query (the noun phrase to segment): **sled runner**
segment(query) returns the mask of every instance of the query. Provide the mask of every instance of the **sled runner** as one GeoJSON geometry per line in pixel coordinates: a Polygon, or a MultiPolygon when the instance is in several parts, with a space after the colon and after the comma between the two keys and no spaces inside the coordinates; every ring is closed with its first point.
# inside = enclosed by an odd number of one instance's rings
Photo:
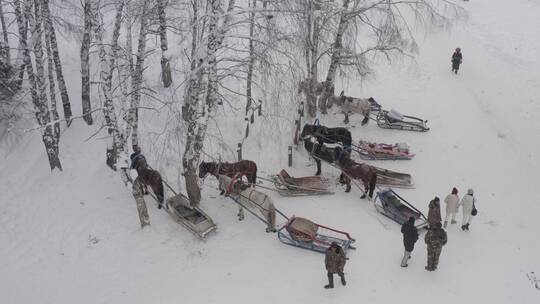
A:
{"type": "Polygon", "coordinates": [[[391,129],[405,130],[414,131],[425,132],[429,130],[427,126],[427,120],[423,120],[419,118],[411,116],[403,115],[393,109],[389,111],[381,109],[377,114],[376,119],[378,126],[382,128],[391,129]]]}
{"type": "Polygon", "coordinates": [[[190,206],[189,199],[180,193],[166,200],[166,210],[176,222],[186,227],[190,231],[198,237],[202,239],[210,232],[217,229],[216,225],[210,217],[199,208],[190,206]]]}
{"type": "Polygon", "coordinates": [[[281,242],[285,244],[310,250],[322,253],[325,253],[333,241],[342,247],[345,253],[349,249],[356,249],[352,245],[355,241],[348,233],[317,224],[307,219],[293,216],[285,225],[278,230],[278,237],[281,242]]]}
{"type": "Polygon", "coordinates": [[[281,170],[279,174],[272,176],[272,180],[275,187],[281,195],[286,196],[296,196],[313,195],[332,194],[335,193],[329,190],[329,184],[327,179],[322,178],[319,176],[291,177],[286,170],[281,170]]]}
{"type": "Polygon", "coordinates": [[[424,214],[392,190],[393,189],[388,188],[378,192],[375,201],[375,206],[378,211],[389,218],[400,224],[406,223],[411,216],[415,218],[415,225],[418,229],[427,226],[427,219],[424,214]]]}
{"type": "Polygon", "coordinates": [[[410,153],[408,145],[405,143],[390,144],[378,143],[374,143],[366,141],[360,140],[358,144],[354,150],[358,152],[361,158],[365,160],[409,160],[413,158],[415,154],[410,153]]]}

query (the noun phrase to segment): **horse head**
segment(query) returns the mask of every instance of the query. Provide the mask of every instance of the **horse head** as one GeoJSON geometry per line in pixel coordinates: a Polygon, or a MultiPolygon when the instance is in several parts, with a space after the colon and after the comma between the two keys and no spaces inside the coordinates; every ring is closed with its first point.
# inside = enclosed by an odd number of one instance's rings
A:
{"type": "Polygon", "coordinates": [[[201,162],[199,166],[199,178],[204,178],[209,172],[210,174],[209,167],[210,163],[205,162],[201,162]]]}

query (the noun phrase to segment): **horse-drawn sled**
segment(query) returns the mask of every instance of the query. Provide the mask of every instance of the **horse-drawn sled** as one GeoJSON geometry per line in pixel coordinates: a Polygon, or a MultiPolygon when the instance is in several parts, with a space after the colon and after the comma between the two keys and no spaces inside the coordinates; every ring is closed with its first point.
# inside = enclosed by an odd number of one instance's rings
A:
{"type": "Polygon", "coordinates": [[[375,171],[377,175],[377,186],[381,186],[390,187],[411,189],[414,188],[414,182],[411,175],[407,173],[403,173],[374,166],[371,166],[375,171]]]}
{"type": "Polygon", "coordinates": [[[332,242],[336,242],[342,247],[345,253],[349,249],[357,249],[351,245],[356,241],[348,233],[321,225],[304,218],[293,216],[285,225],[278,230],[278,237],[281,242],[285,244],[310,250],[322,253],[325,253],[330,246],[332,242]]]}
{"type": "Polygon", "coordinates": [[[367,160],[409,160],[413,158],[416,154],[410,153],[409,146],[405,143],[388,144],[380,143],[376,143],[360,140],[357,146],[353,146],[353,150],[357,151],[362,159],[367,160]]]}
{"type": "Polygon", "coordinates": [[[329,181],[326,179],[319,176],[314,176],[294,177],[290,176],[286,170],[281,170],[280,173],[271,177],[273,183],[278,193],[284,196],[302,196],[315,195],[332,194],[335,193],[329,190],[329,181]]]}
{"type": "Polygon", "coordinates": [[[381,109],[376,116],[377,125],[382,128],[415,131],[424,132],[428,131],[430,127],[427,127],[427,121],[419,118],[402,114],[392,109],[389,111],[381,109]]]}
{"type": "Polygon", "coordinates": [[[400,196],[391,189],[388,188],[378,192],[374,203],[377,210],[379,212],[391,219],[400,224],[407,222],[410,217],[415,218],[416,228],[424,228],[427,224],[427,219],[422,212],[400,196]]]}
{"type": "Polygon", "coordinates": [[[202,239],[209,233],[217,228],[216,224],[213,221],[206,213],[199,208],[190,206],[189,199],[180,193],[166,200],[166,210],[176,222],[186,227],[190,231],[198,237],[202,239]]]}

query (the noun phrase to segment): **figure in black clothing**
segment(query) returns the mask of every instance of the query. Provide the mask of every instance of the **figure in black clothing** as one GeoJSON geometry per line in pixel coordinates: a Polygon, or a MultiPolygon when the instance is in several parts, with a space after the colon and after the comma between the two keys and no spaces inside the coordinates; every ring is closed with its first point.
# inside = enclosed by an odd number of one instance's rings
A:
{"type": "Polygon", "coordinates": [[[452,70],[456,75],[462,62],[463,57],[462,56],[461,50],[460,48],[456,48],[455,52],[453,53],[451,61],[452,63],[452,70]]]}
{"type": "Polygon", "coordinates": [[[411,257],[412,252],[415,244],[418,239],[418,233],[417,228],[414,226],[415,218],[410,216],[409,220],[402,225],[401,231],[403,235],[403,241],[405,249],[404,256],[401,263],[401,267],[408,267],[408,261],[411,257]]]}

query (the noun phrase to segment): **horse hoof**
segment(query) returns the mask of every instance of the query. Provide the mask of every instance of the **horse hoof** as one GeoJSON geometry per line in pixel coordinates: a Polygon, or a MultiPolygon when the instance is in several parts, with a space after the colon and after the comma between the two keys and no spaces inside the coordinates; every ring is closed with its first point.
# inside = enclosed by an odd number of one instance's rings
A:
{"type": "Polygon", "coordinates": [[[350,192],[350,189],[346,189],[345,192],[348,193],[350,192]]]}
{"type": "Polygon", "coordinates": [[[364,199],[366,198],[366,197],[365,193],[364,195],[363,195],[359,198],[364,199]]]}
{"type": "Polygon", "coordinates": [[[322,172],[317,172],[316,171],[315,176],[319,176],[321,173],[322,172]]]}

